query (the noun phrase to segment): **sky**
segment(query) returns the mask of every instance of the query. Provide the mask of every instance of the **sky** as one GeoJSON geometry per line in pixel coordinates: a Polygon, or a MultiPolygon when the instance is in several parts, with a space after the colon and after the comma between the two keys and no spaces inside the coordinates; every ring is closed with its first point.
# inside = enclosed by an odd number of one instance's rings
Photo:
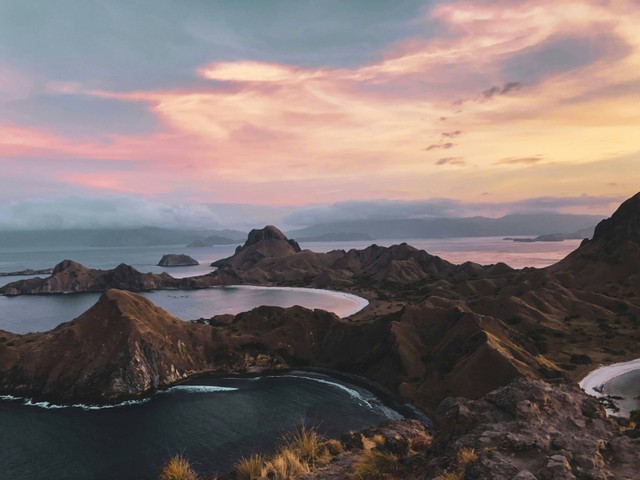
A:
{"type": "Polygon", "coordinates": [[[210,227],[292,218],[301,223],[312,217],[383,210],[401,215],[499,215],[512,210],[542,210],[609,215],[621,201],[640,190],[640,3],[636,0],[499,0],[493,1],[259,0],[83,0],[0,0],[0,228],[59,225],[130,224],[171,222],[210,227]]]}

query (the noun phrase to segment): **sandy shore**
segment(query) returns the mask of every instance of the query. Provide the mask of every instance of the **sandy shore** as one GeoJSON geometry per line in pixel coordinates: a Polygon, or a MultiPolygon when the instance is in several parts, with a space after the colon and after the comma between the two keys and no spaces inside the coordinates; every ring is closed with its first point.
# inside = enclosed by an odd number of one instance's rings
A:
{"type": "Polygon", "coordinates": [[[260,286],[256,285],[228,285],[221,288],[255,289],[268,289],[288,291],[294,292],[299,291],[305,291],[320,294],[325,294],[349,300],[353,303],[353,307],[341,313],[340,317],[345,318],[351,316],[365,308],[369,304],[368,300],[359,296],[349,293],[323,289],[308,288],[300,287],[260,286]]]}
{"type": "Polygon", "coordinates": [[[600,367],[594,370],[587,375],[579,382],[579,386],[588,394],[597,397],[605,397],[606,395],[603,390],[606,383],[619,376],[640,369],[640,358],[629,361],[617,363],[600,367]]]}

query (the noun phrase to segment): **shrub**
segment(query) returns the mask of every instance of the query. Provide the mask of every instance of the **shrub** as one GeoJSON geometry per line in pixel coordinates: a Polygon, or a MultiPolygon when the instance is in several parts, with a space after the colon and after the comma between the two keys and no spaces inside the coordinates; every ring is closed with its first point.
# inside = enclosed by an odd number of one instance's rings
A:
{"type": "Polygon", "coordinates": [[[259,454],[255,454],[247,458],[243,458],[233,466],[238,480],[256,480],[260,478],[263,472],[264,460],[263,456],[259,454]]]}
{"type": "Polygon", "coordinates": [[[160,480],[197,480],[197,476],[191,467],[190,462],[180,455],[175,455],[166,463],[160,475],[160,480]]]}

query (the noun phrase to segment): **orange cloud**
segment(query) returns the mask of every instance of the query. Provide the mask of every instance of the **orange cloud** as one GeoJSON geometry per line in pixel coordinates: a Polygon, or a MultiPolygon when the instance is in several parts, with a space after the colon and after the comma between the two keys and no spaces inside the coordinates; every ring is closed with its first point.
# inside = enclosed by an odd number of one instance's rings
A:
{"type": "MultiPolygon", "coordinates": [[[[163,124],[155,134],[111,137],[109,142],[77,142],[31,130],[18,131],[18,141],[11,141],[12,134],[0,134],[0,157],[50,150],[53,155],[82,155],[93,158],[153,159],[158,168],[181,175],[193,194],[206,199],[208,189],[218,185],[228,201],[292,203],[374,197],[411,199],[455,195],[464,200],[479,199],[488,189],[503,201],[521,197],[523,172],[548,180],[536,185],[532,195],[573,195],[596,189],[603,178],[580,167],[615,157],[620,158],[638,153],[637,134],[640,116],[636,108],[640,95],[640,56],[639,4],[631,1],[601,2],[543,0],[532,2],[459,2],[438,5],[431,15],[448,29],[448,35],[435,39],[412,39],[390,48],[378,61],[356,68],[315,69],[253,61],[224,62],[205,65],[197,71],[202,78],[212,80],[210,87],[181,90],[143,91],[125,93],[88,91],[84,94],[145,103],[163,124]],[[505,63],[566,38],[601,44],[601,53],[574,67],[536,72],[533,78],[514,78],[505,72],[505,63]],[[547,174],[559,164],[575,167],[575,181],[569,182],[547,174]],[[465,178],[460,177],[460,167],[464,161],[465,178]],[[443,147],[450,156],[442,158],[443,147]]],[[[64,180],[97,188],[130,190],[136,180],[134,176],[102,179],[68,174],[64,180]]],[[[185,188],[176,182],[156,186],[146,182],[142,187],[149,193],[185,188]]],[[[56,86],[77,93],[77,85],[56,86]]],[[[613,171],[607,181],[620,183],[613,171]]],[[[167,178],[154,175],[155,182],[165,182],[167,178]]]]}

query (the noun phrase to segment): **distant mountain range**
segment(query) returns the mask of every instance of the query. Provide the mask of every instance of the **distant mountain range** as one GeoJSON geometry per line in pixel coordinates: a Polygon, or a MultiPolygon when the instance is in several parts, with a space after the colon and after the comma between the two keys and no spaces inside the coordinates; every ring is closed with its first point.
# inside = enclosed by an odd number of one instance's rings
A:
{"type": "MultiPolygon", "coordinates": [[[[404,240],[427,238],[442,238],[461,237],[567,235],[582,231],[590,232],[602,218],[597,216],[547,213],[534,214],[513,214],[498,218],[485,217],[355,220],[318,224],[287,232],[288,237],[301,241],[365,241],[381,239],[404,240]]],[[[73,246],[114,247],[166,245],[183,245],[194,247],[243,243],[247,233],[238,230],[186,229],[149,227],[133,228],[48,230],[0,231],[0,247],[30,247],[73,246]]]]}
{"type": "Polygon", "coordinates": [[[362,220],[344,221],[319,224],[296,230],[288,231],[287,235],[298,240],[340,237],[355,235],[373,239],[404,239],[501,236],[513,236],[559,234],[571,234],[584,229],[592,229],[602,218],[598,216],[547,213],[537,214],[511,214],[498,218],[478,217],[456,218],[389,219],[385,220],[362,220]]]}
{"type": "Polygon", "coordinates": [[[0,246],[11,247],[76,246],[111,247],[170,245],[186,245],[213,236],[228,239],[227,243],[242,243],[246,237],[246,232],[231,230],[213,230],[175,229],[151,227],[141,227],[140,228],[86,229],[52,230],[10,231],[0,231],[0,246]]]}

